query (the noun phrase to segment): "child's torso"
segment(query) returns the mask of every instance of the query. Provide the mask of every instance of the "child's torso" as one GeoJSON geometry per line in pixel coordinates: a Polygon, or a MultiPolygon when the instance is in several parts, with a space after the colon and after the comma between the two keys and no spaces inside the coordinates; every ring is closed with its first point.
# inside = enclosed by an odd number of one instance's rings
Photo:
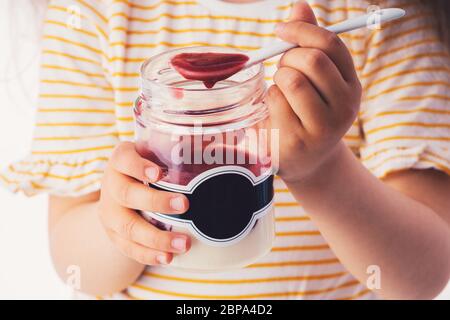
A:
{"type": "MultiPolygon", "coordinates": [[[[103,39],[109,61],[104,60],[110,76],[109,80],[114,88],[116,105],[116,123],[122,140],[132,139],[133,127],[132,105],[138,94],[139,68],[143,60],[165,50],[180,47],[198,45],[211,45],[231,47],[242,50],[253,50],[271,43],[276,39],[272,32],[276,23],[288,18],[293,0],[263,1],[259,4],[241,5],[224,4],[219,1],[198,0],[186,1],[169,1],[147,0],[143,1],[110,1],[107,11],[109,39],[103,39]]],[[[275,191],[276,239],[272,252],[250,267],[232,272],[203,274],[177,271],[163,267],[149,267],[139,280],[127,290],[130,297],[150,299],[163,298],[261,298],[296,299],[375,298],[368,290],[350,275],[337,259],[316,227],[290,193],[280,179],[275,179],[275,191]]],[[[321,25],[336,23],[351,16],[364,13],[366,9],[364,1],[355,2],[342,0],[334,1],[319,1],[310,1],[321,25]]],[[[357,41],[365,38],[364,31],[358,32],[343,37],[353,54],[357,69],[363,64],[364,41],[357,41]]],[[[360,142],[358,123],[356,121],[346,136],[346,141],[350,147],[357,149],[360,142]]],[[[272,77],[276,69],[277,57],[265,63],[268,86],[272,83],[272,77]]]]}

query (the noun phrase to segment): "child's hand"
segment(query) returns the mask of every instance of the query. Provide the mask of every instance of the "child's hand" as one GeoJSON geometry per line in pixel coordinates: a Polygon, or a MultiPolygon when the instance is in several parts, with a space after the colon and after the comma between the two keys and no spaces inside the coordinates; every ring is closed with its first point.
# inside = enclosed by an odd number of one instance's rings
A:
{"type": "Polygon", "coordinates": [[[276,32],[281,39],[293,43],[297,43],[299,47],[290,50],[283,55],[279,64],[279,68],[274,76],[275,85],[269,89],[266,101],[269,107],[271,124],[272,128],[280,129],[280,166],[279,175],[286,181],[296,182],[308,177],[318,170],[323,163],[333,155],[335,150],[343,144],[339,142],[351,125],[355,118],[359,109],[361,93],[361,87],[353,63],[351,55],[344,44],[335,34],[315,25],[314,13],[306,3],[299,3],[294,7],[291,21],[278,25],[276,32]]]}
{"type": "Polygon", "coordinates": [[[160,230],[141,217],[135,210],[154,211],[168,214],[173,213],[179,214],[185,212],[188,208],[188,199],[183,195],[157,190],[144,185],[141,181],[155,182],[161,178],[161,170],[157,165],[139,156],[133,143],[126,142],[118,145],[109,161],[103,178],[101,194],[98,209],[100,219],[108,235],[119,251],[130,258],[147,265],[162,264],[168,264],[172,259],[172,253],[182,253],[188,250],[190,245],[190,240],[187,235],[160,230]]]}

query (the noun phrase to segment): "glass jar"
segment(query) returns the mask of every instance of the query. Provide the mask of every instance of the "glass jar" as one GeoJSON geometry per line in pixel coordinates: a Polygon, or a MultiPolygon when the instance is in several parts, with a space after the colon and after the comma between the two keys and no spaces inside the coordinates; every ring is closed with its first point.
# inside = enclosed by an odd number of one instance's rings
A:
{"type": "Polygon", "coordinates": [[[192,47],[168,51],[153,57],[145,62],[141,69],[141,93],[136,101],[134,110],[136,122],[135,138],[137,151],[143,157],[159,165],[163,171],[163,178],[151,187],[185,194],[189,200],[189,210],[183,214],[164,214],[156,212],[141,212],[144,217],[159,228],[189,234],[192,240],[190,250],[182,254],[175,254],[170,266],[191,270],[204,271],[220,271],[248,266],[269,252],[275,238],[273,204],[273,177],[268,134],[266,127],[268,112],[263,100],[266,89],[263,66],[259,65],[243,70],[226,80],[218,82],[212,89],[205,88],[202,82],[183,79],[169,64],[174,55],[185,52],[236,52],[235,50],[213,47],[192,47]]]}

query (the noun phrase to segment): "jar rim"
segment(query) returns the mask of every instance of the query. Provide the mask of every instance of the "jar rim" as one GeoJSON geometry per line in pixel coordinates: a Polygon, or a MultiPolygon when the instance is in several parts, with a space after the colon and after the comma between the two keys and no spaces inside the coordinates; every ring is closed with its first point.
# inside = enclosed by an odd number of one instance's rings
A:
{"type": "MultiPolygon", "coordinates": [[[[151,62],[166,55],[172,54],[178,51],[183,51],[187,49],[211,48],[216,49],[223,49],[223,47],[210,45],[212,46],[192,46],[167,50],[149,58],[143,62],[140,68],[140,74],[141,80],[143,84],[147,82],[160,87],[172,89],[180,89],[176,86],[172,85],[163,83],[156,80],[146,79],[144,75],[147,67],[151,62]]],[[[241,86],[245,86],[263,76],[264,70],[263,63],[259,63],[252,67],[258,67],[254,75],[243,81],[220,87],[206,88],[183,88],[183,91],[192,92],[216,91],[224,90],[232,88],[238,88],[241,86]]],[[[227,49],[232,49],[237,53],[245,53],[245,51],[227,47],[227,49]]]]}

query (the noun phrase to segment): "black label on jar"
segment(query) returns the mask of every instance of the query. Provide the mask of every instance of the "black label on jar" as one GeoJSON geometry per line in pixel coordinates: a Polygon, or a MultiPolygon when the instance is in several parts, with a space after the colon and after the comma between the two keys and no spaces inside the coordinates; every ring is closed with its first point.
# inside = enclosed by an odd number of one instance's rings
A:
{"type": "Polygon", "coordinates": [[[223,166],[208,170],[196,177],[186,186],[159,181],[151,186],[155,188],[185,194],[189,200],[189,210],[183,214],[164,214],[152,212],[146,212],[152,217],[164,223],[188,228],[198,239],[211,245],[224,246],[234,244],[246,236],[256,224],[257,220],[270,211],[274,195],[273,184],[273,175],[267,174],[257,177],[248,169],[238,166],[223,166]]]}

